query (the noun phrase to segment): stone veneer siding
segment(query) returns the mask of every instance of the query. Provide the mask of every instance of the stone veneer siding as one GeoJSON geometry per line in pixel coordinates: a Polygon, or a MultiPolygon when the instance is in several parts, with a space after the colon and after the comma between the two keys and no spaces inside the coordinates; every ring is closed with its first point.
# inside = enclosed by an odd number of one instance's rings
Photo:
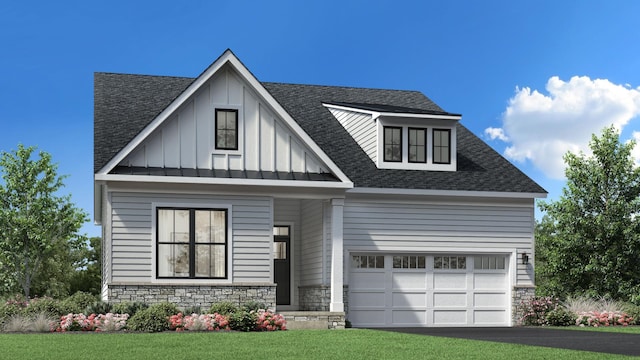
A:
{"type": "Polygon", "coordinates": [[[522,306],[521,307],[522,302],[528,301],[535,296],[535,286],[531,285],[532,286],[517,286],[513,288],[512,295],[512,325],[517,326],[521,325],[521,320],[524,315],[524,310],[522,306]]]}
{"type": "Polygon", "coordinates": [[[270,285],[244,284],[216,285],[192,285],[170,284],[110,284],[108,288],[108,302],[117,303],[126,301],[133,302],[142,302],[148,304],[164,302],[169,302],[181,307],[200,306],[203,310],[208,308],[214,303],[229,301],[240,306],[250,301],[257,301],[264,304],[270,309],[275,309],[276,301],[276,285],[270,285]]]}
{"type": "MultiPolygon", "coordinates": [[[[312,286],[299,286],[299,306],[301,311],[317,311],[326,312],[330,310],[331,294],[331,287],[324,285],[316,285],[312,286]]],[[[343,294],[344,312],[348,314],[348,286],[343,286],[343,294]]]]}

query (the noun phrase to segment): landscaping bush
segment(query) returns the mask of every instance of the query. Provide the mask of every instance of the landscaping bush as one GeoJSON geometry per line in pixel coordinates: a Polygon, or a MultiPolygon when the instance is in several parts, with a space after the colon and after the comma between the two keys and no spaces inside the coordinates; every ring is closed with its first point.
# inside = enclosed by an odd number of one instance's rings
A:
{"type": "Polygon", "coordinates": [[[543,326],[550,325],[547,317],[550,312],[557,309],[560,305],[559,299],[551,297],[534,297],[526,301],[522,301],[520,306],[524,314],[520,321],[521,325],[526,325],[543,326]]]}
{"type": "Polygon", "coordinates": [[[10,301],[2,302],[0,304],[0,326],[7,321],[13,316],[22,313],[24,308],[28,305],[25,303],[14,302],[9,300],[10,301]]]}
{"type": "Polygon", "coordinates": [[[80,313],[84,312],[87,308],[93,304],[98,300],[96,296],[92,294],[84,292],[77,292],[72,295],[61,301],[61,307],[65,309],[65,313],[80,313]]]}
{"type": "Polygon", "coordinates": [[[246,332],[255,330],[256,326],[257,314],[254,312],[240,311],[232,313],[229,317],[229,325],[232,330],[234,330],[246,332]]]}
{"type": "Polygon", "coordinates": [[[183,314],[200,314],[202,313],[201,308],[201,306],[195,305],[197,306],[193,306],[185,307],[183,314]]]}
{"type": "Polygon", "coordinates": [[[181,313],[171,316],[169,320],[170,324],[170,329],[174,329],[177,331],[191,330],[189,331],[209,331],[230,330],[228,317],[220,314],[200,314],[202,315],[194,314],[185,316],[181,313]]]}
{"type": "Polygon", "coordinates": [[[629,316],[633,318],[632,325],[640,325],[640,306],[632,304],[627,304],[626,308],[625,306],[625,311],[629,316]]]}
{"type": "Polygon", "coordinates": [[[212,304],[208,312],[212,314],[217,313],[223,315],[230,315],[239,311],[240,311],[239,307],[233,303],[228,301],[222,301],[224,302],[220,302],[212,304]]]}
{"type": "Polygon", "coordinates": [[[129,320],[127,324],[127,328],[134,331],[147,332],[161,332],[170,329],[168,317],[162,309],[150,307],[139,311],[133,316],[129,320]]]}
{"type": "Polygon", "coordinates": [[[126,326],[126,322],[128,318],[128,314],[115,314],[111,313],[95,315],[95,314],[86,315],[81,313],[73,314],[71,313],[61,317],[60,322],[54,331],[60,332],[73,331],[91,331],[104,332],[117,331],[122,329],[126,326]]]}
{"type": "Polygon", "coordinates": [[[107,302],[104,302],[100,300],[93,303],[85,308],[84,313],[87,314],[107,314],[112,312],[112,305],[107,302]]]}
{"type": "Polygon", "coordinates": [[[170,328],[169,317],[179,313],[178,308],[173,304],[164,302],[149,306],[147,309],[140,310],[133,316],[129,320],[127,324],[128,328],[134,331],[151,332],[159,332],[171,329],[170,328]]]}
{"type": "Polygon", "coordinates": [[[259,310],[266,310],[266,304],[257,301],[253,301],[253,300],[246,303],[242,306],[242,310],[248,311],[249,312],[253,311],[256,312],[259,310]]]}
{"type": "Polygon", "coordinates": [[[557,308],[552,310],[547,313],[546,318],[548,325],[553,326],[569,326],[574,325],[577,318],[575,314],[567,310],[563,306],[558,306],[557,308]]]}
{"type": "Polygon", "coordinates": [[[257,312],[256,329],[262,331],[267,331],[286,330],[286,322],[283,316],[279,314],[275,314],[268,311],[261,310],[257,312]]]}
{"type": "Polygon", "coordinates": [[[595,327],[604,326],[627,326],[633,323],[634,319],[625,313],[623,312],[600,312],[592,311],[579,314],[576,320],[576,325],[583,326],[591,326],[595,327]]]}
{"type": "Polygon", "coordinates": [[[40,313],[45,313],[51,316],[56,318],[64,314],[71,312],[72,311],[68,308],[59,300],[48,297],[43,297],[41,298],[35,298],[30,300],[28,306],[20,313],[27,315],[34,315],[40,313]]]}
{"type": "Polygon", "coordinates": [[[116,303],[112,305],[112,312],[119,314],[129,314],[132,318],[138,311],[146,309],[149,307],[147,304],[140,302],[131,302],[125,301],[120,303],[116,303]]]}

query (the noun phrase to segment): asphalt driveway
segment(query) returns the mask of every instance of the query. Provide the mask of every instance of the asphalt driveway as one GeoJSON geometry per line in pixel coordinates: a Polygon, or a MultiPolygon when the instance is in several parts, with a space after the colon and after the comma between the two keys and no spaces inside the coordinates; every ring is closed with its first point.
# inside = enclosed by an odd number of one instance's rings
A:
{"type": "Polygon", "coordinates": [[[503,327],[499,328],[387,328],[379,330],[444,337],[468,339],[539,346],[625,355],[640,356],[640,334],[630,334],[558,329],[538,327],[516,327],[510,328],[503,327]]]}

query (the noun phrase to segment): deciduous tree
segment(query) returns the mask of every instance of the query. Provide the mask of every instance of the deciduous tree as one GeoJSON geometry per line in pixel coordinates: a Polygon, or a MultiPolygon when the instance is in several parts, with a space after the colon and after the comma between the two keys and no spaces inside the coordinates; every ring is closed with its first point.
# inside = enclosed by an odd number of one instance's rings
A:
{"type": "Polygon", "coordinates": [[[87,214],[75,206],[71,201],[70,195],[60,195],[64,177],[57,174],[57,165],[52,162],[51,155],[41,151],[37,157],[33,156],[36,148],[19,145],[17,150],[0,154],[0,171],[2,178],[0,185],[0,269],[4,279],[13,279],[14,283],[5,284],[5,290],[16,291],[15,286],[19,286],[27,299],[31,294],[33,281],[38,277],[42,278],[47,272],[45,264],[61,252],[71,252],[70,247],[81,237],[78,233],[81,226],[87,219],[87,214]]]}
{"type": "Polygon", "coordinates": [[[567,165],[566,172],[567,183],[559,199],[555,201],[543,202],[539,207],[547,213],[536,229],[537,273],[543,292],[560,295],[575,294],[586,294],[594,296],[609,296],[616,299],[628,300],[640,294],[640,267],[638,263],[640,256],[640,169],[635,166],[631,153],[635,142],[622,143],[616,130],[611,127],[603,130],[600,136],[593,135],[590,144],[592,155],[567,153],[564,158],[567,165]]]}

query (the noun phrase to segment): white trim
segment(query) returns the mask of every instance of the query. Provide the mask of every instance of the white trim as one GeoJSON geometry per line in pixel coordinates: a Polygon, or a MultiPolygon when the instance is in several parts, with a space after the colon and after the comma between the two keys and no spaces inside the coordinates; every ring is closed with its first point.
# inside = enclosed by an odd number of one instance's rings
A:
{"type": "Polygon", "coordinates": [[[325,188],[348,189],[353,188],[353,183],[349,182],[317,181],[295,180],[278,180],[256,179],[228,178],[185,177],[177,176],[155,176],[133,175],[111,174],[95,174],[95,181],[116,181],[146,183],[163,183],[196,184],[221,185],[245,185],[262,186],[285,187],[318,188],[325,188]]]}
{"type": "Polygon", "coordinates": [[[329,170],[337,176],[341,182],[352,183],[349,179],[341,170],[321,149],[273,97],[255,77],[240,61],[230,50],[227,50],[216,60],[184,91],[130,142],[123,148],[103,167],[95,174],[100,175],[107,174],[123,160],[163,123],[224,65],[230,64],[250,85],[283,120],[304,143],[328,166],[329,170]]]}
{"type": "Polygon", "coordinates": [[[337,105],[326,103],[322,103],[323,106],[330,108],[349,111],[358,112],[371,115],[374,120],[381,116],[388,117],[416,118],[425,119],[432,119],[455,120],[460,120],[462,115],[447,115],[425,114],[403,113],[398,113],[380,112],[362,109],[356,107],[352,107],[337,105]]]}
{"type": "Polygon", "coordinates": [[[505,198],[546,198],[548,194],[544,193],[497,192],[495,191],[476,191],[454,190],[415,189],[404,189],[382,188],[373,188],[356,187],[347,190],[347,194],[360,194],[383,195],[398,195],[421,196],[443,196],[466,197],[482,197],[505,198]]]}
{"type": "Polygon", "coordinates": [[[94,225],[102,226],[102,216],[103,218],[102,209],[102,203],[103,191],[102,191],[104,184],[96,182],[94,182],[94,198],[93,217],[94,225]]]}
{"type": "Polygon", "coordinates": [[[233,283],[233,236],[232,205],[227,203],[182,202],[151,202],[151,241],[152,239],[151,260],[151,284],[158,284],[205,285],[225,284],[229,284],[233,283]],[[181,279],[177,278],[157,279],[157,208],[161,207],[170,207],[194,209],[227,209],[227,215],[227,279],[181,279]]]}

